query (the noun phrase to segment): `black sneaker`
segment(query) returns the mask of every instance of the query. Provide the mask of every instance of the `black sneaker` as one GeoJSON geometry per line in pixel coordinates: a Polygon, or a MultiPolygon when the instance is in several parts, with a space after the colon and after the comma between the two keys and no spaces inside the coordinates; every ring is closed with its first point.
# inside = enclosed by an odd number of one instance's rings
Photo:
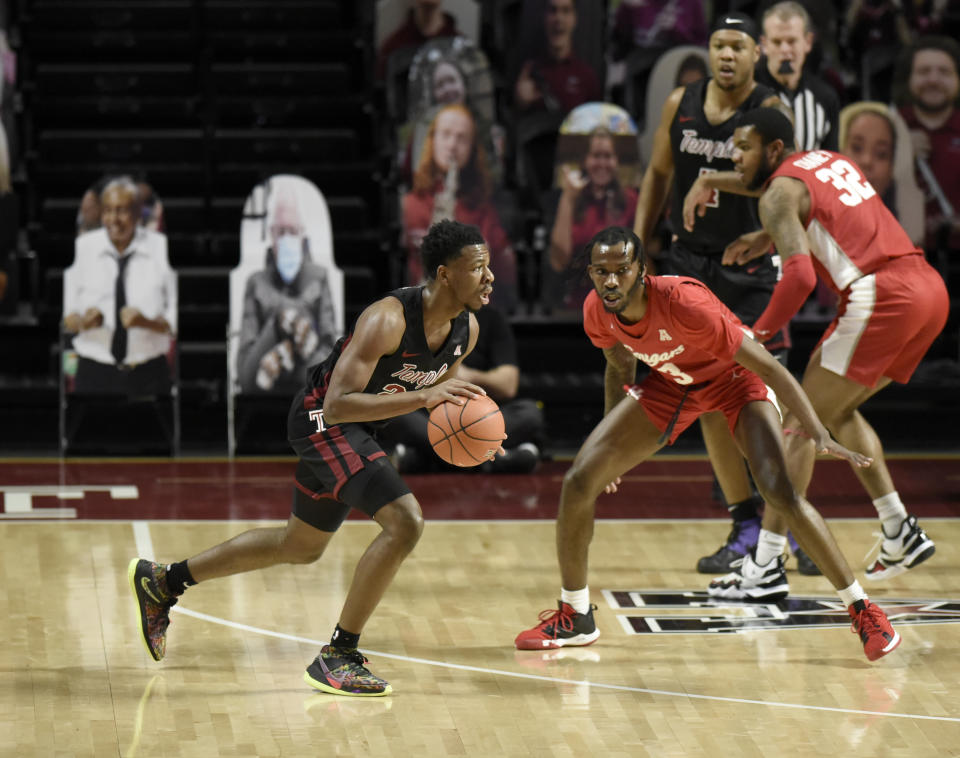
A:
{"type": "Polygon", "coordinates": [[[392,692],[392,686],[372,673],[363,665],[369,661],[356,649],[346,650],[325,645],[304,673],[304,681],[316,689],[333,694],[350,696],[367,697],[384,696],[392,692]]]}
{"type": "Polygon", "coordinates": [[[731,572],[737,567],[739,561],[757,544],[761,522],[759,516],[739,522],[735,522],[725,544],[720,547],[714,554],[700,558],[697,565],[697,573],[712,574],[731,572]]]}
{"type": "Polygon", "coordinates": [[[138,614],[142,638],[148,651],[156,661],[160,661],[165,655],[167,629],[169,625],[169,609],[177,603],[177,598],[169,594],[166,588],[164,567],[154,562],[135,558],[128,564],[128,580],[138,605],[138,614]]]}
{"type": "Polygon", "coordinates": [[[814,562],[805,552],[802,548],[798,547],[793,555],[797,563],[797,569],[800,574],[810,576],[819,576],[823,574],[814,562]]]}
{"type": "Polygon", "coordinates": [[[577,613],[569,604],[559,601],[557,610],[548,609],[539,613],[540,623],[534,627],[520,633],[515,639],[516,648],[523,650],[539,650],[569,646],[583,646],[592,644],[599,636],[592,613],[598,607],[592,604],[587,614],[577,613]]]}

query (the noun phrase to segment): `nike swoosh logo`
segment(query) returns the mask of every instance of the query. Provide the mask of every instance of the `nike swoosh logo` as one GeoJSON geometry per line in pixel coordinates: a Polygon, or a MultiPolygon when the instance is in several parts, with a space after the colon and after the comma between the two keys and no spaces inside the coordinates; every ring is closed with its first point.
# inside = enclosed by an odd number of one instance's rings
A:
{"type": "Polygon", "coordinates": [[[760,267],[761,266],[757,265],[755,266],[746,268],[746,272],[749,274],[754,274],[760,267]]]}
{"type": "Polygon", "coordinates": [[[728,17],[724,19],[724,23],[739,24],[744,22],[740,19],[728,17]]]}
{"type": "Polygon", "coordinates": [[[141,577],[140,583],[143,590],[152,600],[158,604],[163,604],[163,602],[157,598],[151,590],[149,586],[149,581],[148,577],[141,577]]]}
{"type": "Polygon", "coordinates": [[[682,123],[694,120],[694,117],[679,116],[678,119],[679,122],[682,123]]]}
{"type": "Polygon", "coordinates": [[[415,357],[419,355],[419,353],[417,352],[413,352],[403,351],[402,356],[404,358],[415,357]]]}

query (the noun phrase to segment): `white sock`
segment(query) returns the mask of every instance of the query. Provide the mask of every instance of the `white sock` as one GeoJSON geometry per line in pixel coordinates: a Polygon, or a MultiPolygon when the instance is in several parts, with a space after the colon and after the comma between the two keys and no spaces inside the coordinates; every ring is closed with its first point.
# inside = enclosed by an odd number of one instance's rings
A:
{"type": "Polygon", "coordinates": [[[867,600],[867,595],[859,583],[856,579],[850,586],[844,589],[838,590],[838,594],[843,603],[848,607],[858,600],[867,600]]]}
{"type": "Polygon", "coordinates": [[[586,614],[590,612],[590,602],[589,587],[585,586],[583,589],[573,591],[565,589],[561,589],[561,601],[571,606],[577,613],[586,614]]]}
{"type": "Polygon", "coordinates": [[[787,538],[785,535],[780,535],[762,528],[759,533],[758,541],[756,550],[755,563],[759,566],[765,566],[778,556],[782,554],[786,546],[787,538]]]}
{"type": "Polygon", "coordinates": [[[873,501],[885,535],[894,536],[899,533],[901,524],[909,516],[899,496],[898,492],[894,491],[873,501]]]}

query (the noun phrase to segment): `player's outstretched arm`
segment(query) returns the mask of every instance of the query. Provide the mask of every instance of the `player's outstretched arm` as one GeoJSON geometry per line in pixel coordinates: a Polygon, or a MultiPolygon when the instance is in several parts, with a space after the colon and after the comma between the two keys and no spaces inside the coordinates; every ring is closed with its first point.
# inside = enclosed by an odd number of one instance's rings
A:
{"type": "Polygon", "coordinates": [[[745,335],[740,348],[734,357],[741,365],[757,374],[776,394],[778,398],[796,416],[815,443],[816,451],[821,454],[828,454],[848,461],[857,467],[867,467],[872,463],[872,459],[857,452],[849,450],[832,439],[828,431],[818,417],[812,405],[800,385],[785,367],[757,342],[745,335]]]}

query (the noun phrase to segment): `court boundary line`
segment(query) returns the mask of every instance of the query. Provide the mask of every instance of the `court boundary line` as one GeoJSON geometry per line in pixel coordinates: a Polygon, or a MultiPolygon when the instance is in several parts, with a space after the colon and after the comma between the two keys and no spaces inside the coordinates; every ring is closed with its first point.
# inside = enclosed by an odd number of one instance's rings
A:
{"type": "MultiPolygon", "coordinates": [[[[799,710],[828,712],[850,715],[875,716],[954,723],[960,723],[960,717],[949,717],[843,708],[700,694],[637,687],[582,680],[569,679],[460,664],[382,652],[364,648],[365,654],[399,661],[433,666],[461,671],[531,680],[556,684],[584,685],[593,688],[675,698],[681,698],[799,710]]],[[[189,609],[178,605],[172,611],[204,621],[244,631],[284,640],[321,646],[327,643],[318,640],[260,628],[225,619],[189,609]]]]}
{"type": "MultiPolygon", "coordinates": [[[[585,685],[593,688],[673,698],[681,698],[799,710],[829,712],[850,715],[877,716],[954,723],[960,723],[960,718],[863,710],[718,696],[635,687],[582,680],[576,680],[460,664],[381,652],[364,649],[371,655],[404,662],[435,666],[454,670],[560,684],[585,685]]],[[[239,630],[279,639],[322,646],[325,642],[295,635],[264,629],[199,612],[177,605],[170,610],[200,620],[239,630]]],[[[154,551],[149,521],[134,521],[132,525],[138,555],[153,561],[154,551]]]]}

